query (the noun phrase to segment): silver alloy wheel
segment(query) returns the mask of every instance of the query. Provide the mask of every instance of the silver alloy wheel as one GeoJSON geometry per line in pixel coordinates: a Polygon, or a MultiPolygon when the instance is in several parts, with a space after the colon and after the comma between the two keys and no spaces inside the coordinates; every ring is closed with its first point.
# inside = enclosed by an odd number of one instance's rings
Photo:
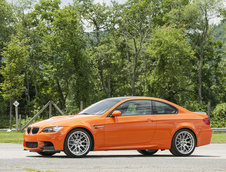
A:
{"type": "Polygon", "coordinates": [[[182,131],[181,133],[180,131],[176,137],[175,142],[176,144],[175,145],[177,150],[182,154],[188,154],[193,151],[195,145],[195,141],[193,136],[190,132],[186,131],[182,131]]]}
{"type": "Polygon", "coordinates": [[[79,156],[84,155],[88,150],[89,152],[90,144],[90,140],[88,136],[85,132],[80,131],[76,131],[72,133],[71,134],[68,139],[68,149],[69,149],[71,153],[77,156],[79,156]]]}

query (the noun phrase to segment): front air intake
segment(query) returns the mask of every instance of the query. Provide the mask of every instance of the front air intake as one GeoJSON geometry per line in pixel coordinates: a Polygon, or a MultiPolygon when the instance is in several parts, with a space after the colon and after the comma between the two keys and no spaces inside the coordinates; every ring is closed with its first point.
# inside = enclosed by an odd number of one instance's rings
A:
{"type": "Polygon", "coordinates": [[[37,148],[38,147],[38,143],[36,142],[26,142],[26,147],[31,148],[37,148]]]}

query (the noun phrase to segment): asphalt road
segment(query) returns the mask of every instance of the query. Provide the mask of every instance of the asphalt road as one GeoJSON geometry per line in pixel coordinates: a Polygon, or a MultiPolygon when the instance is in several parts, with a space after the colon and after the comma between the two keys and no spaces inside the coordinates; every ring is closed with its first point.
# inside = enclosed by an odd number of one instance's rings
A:
{"type": "Polygon", "coordinates": [[[160,171],[167,172],[175,172],[179,171],[188,172],[206,172],[204,171],[213,172],[226,172],[226,144],[213,144],[197,148],[191,156],[187,157],[175,157],[171,155],[169,151],[160,151],[155,155],[151,157],[145,157],[141,155],[136,151],[106,151],[90,152],[87,157],[78,159],[79,158],[67,158],[63,152],[59,154],[55,154],[53,157],[47,158],[39,156],[38,154],[33,152],[23,151],[22,145],[4,143],[0,143],[0,172],[17,171],[42,171],[46,172],[77,171],[86,171],[90,172],[97,171],[115,171],[119,172],[122,171],[141,172],[145,171],[150,172],[160,171]]]}

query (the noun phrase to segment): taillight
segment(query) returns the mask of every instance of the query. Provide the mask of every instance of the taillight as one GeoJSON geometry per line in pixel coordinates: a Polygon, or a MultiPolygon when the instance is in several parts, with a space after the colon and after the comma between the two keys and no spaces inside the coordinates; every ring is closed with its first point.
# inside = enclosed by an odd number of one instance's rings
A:
{"type": "Polygon", "coordinates": [[[206,119],[203,119],[203,121],[206,125],[210,125],[210,122],[208,118],[204,118],[206,119]]]}

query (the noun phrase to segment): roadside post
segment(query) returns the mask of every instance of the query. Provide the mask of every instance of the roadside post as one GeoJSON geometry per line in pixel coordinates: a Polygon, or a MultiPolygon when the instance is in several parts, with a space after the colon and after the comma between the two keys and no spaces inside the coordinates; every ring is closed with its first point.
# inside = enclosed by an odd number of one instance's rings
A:
{"type": "Polygon", "coordinates": [[[19,102],[16,101],[12,104],[15,106],[16,120],[16,131],[18,131],[18,110],[19,102]]]}
{"type": "Polygon", "coordinates": [[[19,114],[19,131],[21,131],[21,114],[19,114]]]}
{"type": "Polygon", "coordinates": [[[80,111],[84,110],[83,109],[83,101],[80,101],[80,111]]]}
{"type": "Polygon", "coordinates": [[[52,116],[52,101],[49,101],[49,118],[53,117],[52,116]]]}
{"type": "Polygon", "coordinates": [[[208,116],[210,122],[211,110],[211,103],[209,99],[208,102],[208,116]]]}

